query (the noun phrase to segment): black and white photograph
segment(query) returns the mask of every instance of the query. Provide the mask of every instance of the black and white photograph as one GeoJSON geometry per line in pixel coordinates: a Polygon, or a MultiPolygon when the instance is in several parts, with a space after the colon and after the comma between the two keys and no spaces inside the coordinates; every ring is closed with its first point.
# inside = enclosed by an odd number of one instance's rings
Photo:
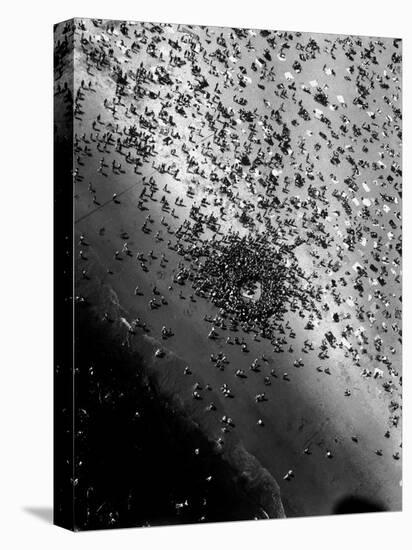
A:
{"type": "Polygon", "coordinates": [[[3,186],[2,243],[3,247],[2,384],[2,483],[0,546],[9,549],[136,548],[189,549],[272,547],[347,550],[405,548],[411,508],[407,372],[410,322],[408,193],[410,117],[407,100],[411,82],[408,6],[404,3],[300,1],[285,4],[175,0],[145,4],[92,0],[39,4],[19,2],[3,7],[3,186]]]}
{"type": "MultiPolygon", "coordinates": [[[[402,43],[401,39],[94,19],[73,19],[55,26],[55,171],[57,231],[73,212],[73,249],[65,233],[56,235],[56,278],[69,271],[62,254],[74,265],[73,301],[71,277],[63,308],[73,306],[74,340],[73,407],[56,395],[55,408],[58,422],[68,414],[71,457],[59,470],[65,434],[55,433],[59,446],[55,507],[57,520],[65,524],[65,483],[73,487],[68,507],[74,530],[184,523],[311,516],[401,509],[402,419],[402,239],[402,43]]],[[[57,331],[56,387],[65,391],[72,369],[63,340],[71,335],[57,331]]],[[[56,317],[61,314],[57,296],[56,317]]]]}

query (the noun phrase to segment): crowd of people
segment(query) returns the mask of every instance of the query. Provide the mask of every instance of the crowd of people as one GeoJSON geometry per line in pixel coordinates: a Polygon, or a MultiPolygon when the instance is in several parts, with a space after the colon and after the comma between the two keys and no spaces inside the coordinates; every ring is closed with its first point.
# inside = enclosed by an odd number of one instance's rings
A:
{"type": "MultiPolygon", "coordinates": [[[[75,128],[73,176],[75,183],[84,185],[83,164],[94,162],[96,175],[87,188],[93,204],[87,215],[111,201],[122,202],[118,191],[108,198],[99,192],[99,177],[112,181],[129,171],[133,177],[137,208],[144,221],[139,229],[153,239],[153,249],[148,254],[128,248],[129,235],[123,235],[123,249],[114,250],[115,258],[135,257],[142,273],[155,277],[148,267],[155,258],[165,270],[170,258],[178,258],[170,287],[158,289],[154,283],[148,309],[163,308],[175,286],[192,286],[190,300],[204,299],[215,305],[219,312],[206,329],[210,340],[219,337],[220,326],[270,340],[274,353],[316,353],[313,363],[319,372],[330,374],[329,354],[338,348],[359,372],[359,378],[374,378],[390,396],[389,431],[399,426],[401,405],[401,209],[401,123],[401,47],[400,40],[287,32],[77,19],[66,24],[56,48],[57,67],[64,65],[70,36],[74,36],[76,74],[73,93],[64,81],[64,70],[58,71],[57,95],[73,96],[75,128]],[[296,317],[307,334],[302,350],[294,350],[296,333],[300,330],[296,317]],[[121,156],[121,161],[111,158],[114,152],[121,156]]],[[[165,325],[160,333],[163,341],[173,337],[173,332],[165,325]]],[[[299,355],[292,364],[299,369],[305,362],[299,355]]],[[[213,357],[213,361],[224,370],[225,360],[213,357]]],[[[266,399],[265,393],[256,394],[256,403],[266,399]]],[[[243,369],[236,369],[236,377],[247,377],[243,369]]],[[[226,397],[233,395],[226,384],[222,391],[226,397]]],[[[292,480],[295,474],[290,470],[283,479],[292,480]]],[[[138,285],[132,292],[137,297],[142,294],[138,285]]],[[[201,392],[195,388],[193,398],[200,398],[201,392]]],[[[235,336],[247,352],[247,343],[235,336]]],[[[158,348],[156,357],[161,358],[164,350],[158,348]]]]}

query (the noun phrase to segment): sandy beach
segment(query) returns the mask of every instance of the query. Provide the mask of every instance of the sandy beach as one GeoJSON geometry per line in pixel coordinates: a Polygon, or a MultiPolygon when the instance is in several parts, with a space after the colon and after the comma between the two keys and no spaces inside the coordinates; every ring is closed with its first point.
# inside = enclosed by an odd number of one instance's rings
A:
{"type": "MultiPolygon", "coordinates": [[[[260,492],[261,517],[295,517],[333,514],[347,498],[363,499],[380,510],[401,510],[401,244],[400,64],[400,44],[392,39],[241,30],[109,21],[74,20],[74,148],[73,152],[75,299],[79,317],[85,311],[89,324],[109,333],[111,350],[117,346],[142,372],[155,384],[157,394],[193,423],[219,456],[245,480],[246,493],[260,492]],[[279,290],[286,311],[269,316],[275,331],[268,336],[257,324],[250,328],[215,303],[208,289],[218,287],[208,263],[212,257],[220,270],[218,249],[212,247],[237,231],[240,238],[268,239],[267,247],[283,256],[280,265],[287,275],[279,290]],[[368,84],[367,107],[361,108],[357,102],[363,76],[368,84]],[[129,143],[135,133],[141,150],[129,143]]],[[[257,294],[243,297],[249,308],[271,296],[265,282],[258,281],[257,294]]],[[[68,74],[64,70],[55,84],[58,97],[68,74]]],[[[63,24],[56,30],[56,39],[64,40],[63,24]]]]}

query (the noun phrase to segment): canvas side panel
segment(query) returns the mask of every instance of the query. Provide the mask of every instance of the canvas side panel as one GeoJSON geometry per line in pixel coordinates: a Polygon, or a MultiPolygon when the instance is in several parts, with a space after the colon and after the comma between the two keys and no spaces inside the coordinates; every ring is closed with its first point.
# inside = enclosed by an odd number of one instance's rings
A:
{"type": "Polygon", "coordinates": [[[54,523],[59,526],[74,530],[74,489],[75,485],[74,464],[74,351],[73,311],[74,307],[73,230],[73,49],[73,20],[55,24],[54,31],[54,523]]]}

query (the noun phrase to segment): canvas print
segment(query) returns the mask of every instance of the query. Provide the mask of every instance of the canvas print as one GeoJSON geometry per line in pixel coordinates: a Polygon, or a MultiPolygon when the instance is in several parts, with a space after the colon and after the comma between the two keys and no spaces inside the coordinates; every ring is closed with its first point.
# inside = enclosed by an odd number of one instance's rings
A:
{"type": "Polygon", "coordinates": [[[76,18],[54,26],[55,325],[55,524],[77,530],[316,516],[344,513],[399,511],[402,506],[402,305],[401,286],[402,254],[402,40],[394,38],[76,18]]]}

